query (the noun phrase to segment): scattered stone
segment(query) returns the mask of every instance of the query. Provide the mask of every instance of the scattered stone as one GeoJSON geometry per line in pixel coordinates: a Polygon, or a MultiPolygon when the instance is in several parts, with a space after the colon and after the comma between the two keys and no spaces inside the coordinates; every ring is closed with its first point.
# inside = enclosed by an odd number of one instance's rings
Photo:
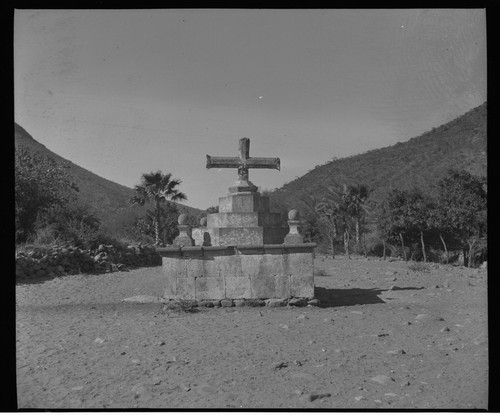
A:
{"type": "Polygon", "coordinates": [[[84,387],[85,386],[75,386],[77,387],[72,387],[71,390],[76,391],[82,390],[84,387]]]}
{"type": "Polygon", "coordinates": [[[385,275],[390,276],[394,275],[396,272],[392,271],[387,271],[385,274],[385,275]]]}
{"type": "Polygon", "coordinates": [[[94,343],[100,344],[104,343],[105,340],[98,337],[98,339],[97,337],[94,341],[94,343]]]}
{"type": "Polygon", "coordinates": [[[310,345],[317,343],[314,341],[316,340],[309,340],[308,343],[310,345]]]}
{"type": "Polygon", "coordinates": [[[276,370],[288,367],[288,363],[284,362],[276,362],[278,363],[273,363],[273,367],[275,371],[276,370]]]}
{"type": "Polygon", "coordinates": [[[386,333],[380,333],[382,334],[378,334],[377,337],[385,337],[390,335],[386,333]]]}
{"type": "Polygon", "coordinates": [[[309,402],[313,402],[315,400],[329,397],[332,395],[329,393],[311,393],[309,394],[308,394],[307,398],[309,402]]]}
{"type": "Polygon", "coordinates": [[[318,306],[320,305],[320,300],[318,299],[312,299],[307,302],[308,305],[317,307],[318,306]]]}
{"type": "Polygon", "coordinates": [[[448,332],[451,330],[447,327],[442,327],[444,328],[440,329],[440,332],[448,332]]]}
{"type": "Polygon", "coordinates": [[[136,359],[132,359],[131,362],[138,365],[140,364],[140,360],[136,359]]]}
{"type": "Polygon", "coordinates": [[[162,341],[157,344],[160,346],[164,346],[166,343],[163,341],[162,341]]]}
{"type": "Polygon", "coordinates": [[[280,324],[280,327],[286,330],[290,329],[289,328],[289,326],[285,324],[280,324]]]}
{"type": "Polygon", "coordinates": [[[413,324],[409,321],[407,321],[402,324],[404,325],[411,325],[413,324]]]}
{"type": "Polygon", "coordinates": [[[289,300],[288,303],[289,306],[302,307],[307,305],[307,301],[305,299],[299,298],[293,298],[289,300]]]}
{"type": "Polygon", "coordinates": [[[119,354],[121,355],[126,355],[126,352],[124,351],[119,354]]]}
{"type": "Polygon", "coordinates": [[[406,381],[400,384],[401,387],[405,386],[409,386],[410,384],[410,382],[408,381],[406,381]]]}
{"type": "Polygon", "coordinates": [[[417,320],[421,320],[426,319],[430,317],[428,314],[419,314],[414,318],[417,320]]]}
{"type": "Polygon", "coordinates": [[[265,305],[269,307],[279,307],[286,306],[288,302],[286,299],[267,299],[269,300],[265,300],[265,305]]]}
{"type": "Polygon", "coordinates": [[[387,385],[389,382],[394,381],[395,381],[394,379],[385,375],[376,375],[375,377],[371,378],[371,380],[380,384],[387,385]]]}
{"type": "Polygon", "coordinates": [[[302,366],[302,363],[298,360],[294,360],[293,363],[298,366],[302,366]]]}
{"type": "Polygon", "coordinates": [[[335,320],[332,318],[326,318],[322,321],[330,323],[334,323],[335,320]]]}
{"type": "Polygon", "coordinates": [[[385,352],[388,354],[395,354],[393,355],[399,354],[403,355],[407,353],[402,349],[398,349],[400,350],[392,350],[385,352]]]}
{"type": "Polygon", "coordinates": [[[304,314],[299,314],[301,315],[297,316],[297,319],[308,319],[308,317],[304,314]]]}
{"type": "Polygon", "coordinates": [[[367,399],[363,396],[358,396],[354,398],[357,402],[362,401],[360,400],[364,400],[367,399]]]}
{"type": "Polygon", "coordinates": [[[233,300],[229,299],[224,299],[220,301],[220,305],[223,307],[232,307],[234,304],[233,300]]]}

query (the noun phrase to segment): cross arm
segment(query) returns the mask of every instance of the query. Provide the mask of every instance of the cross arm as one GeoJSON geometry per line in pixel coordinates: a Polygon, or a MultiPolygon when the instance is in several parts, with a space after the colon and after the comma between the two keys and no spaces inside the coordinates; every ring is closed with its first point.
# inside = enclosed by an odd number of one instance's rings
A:
{"type": "Polygon", "coordinates": [[[241,163],[241,162],[240,158],[236,157],[214,157],[207,155],[206,154],[207,159],[206,163],[206,167],[207,169],[214,168],[237,168],[241,163]]]}
{"type": "Polygon", "coordinates": [[[245,162],[245,167],[250,168],[273,169],[280,170],[280,158],[256,157],[249,157],[245,162]]]}

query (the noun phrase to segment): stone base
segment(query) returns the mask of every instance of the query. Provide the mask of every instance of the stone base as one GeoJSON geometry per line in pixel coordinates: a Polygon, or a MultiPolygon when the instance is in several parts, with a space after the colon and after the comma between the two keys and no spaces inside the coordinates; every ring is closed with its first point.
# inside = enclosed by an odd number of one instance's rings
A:
{"type": "Polygon", "coordinates": [[[307,244],[287,245],[278,244],[266,245],[216,246],[209,247],[157,248],[157,252],[162,256],[163,270],[166,281],[166,287],[164,295],[166,299],[202,300],[245,299],[274,299],[305,298],[312,299],[314,295],[314,243],[307,244]]]}

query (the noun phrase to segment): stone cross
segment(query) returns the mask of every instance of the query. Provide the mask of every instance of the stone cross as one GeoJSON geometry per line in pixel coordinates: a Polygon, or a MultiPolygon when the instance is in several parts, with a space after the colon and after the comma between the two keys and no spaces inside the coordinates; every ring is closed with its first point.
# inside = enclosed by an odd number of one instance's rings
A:
{"type": "Polygon", "coordinates": [[[275,169],[280,170],[280,158],[252,157],[249,156],[250,142],[250,138],[243,138],[239,140],[239,157],[214,157],[207,155],[207,159],[206,168],[238,168],[238,182],[236,187],[229,189],[232,191],[256,191],[257,187],[250,182],[248,178],[249,174],[248,170],[251,168],[270,169],[275,169]]]}

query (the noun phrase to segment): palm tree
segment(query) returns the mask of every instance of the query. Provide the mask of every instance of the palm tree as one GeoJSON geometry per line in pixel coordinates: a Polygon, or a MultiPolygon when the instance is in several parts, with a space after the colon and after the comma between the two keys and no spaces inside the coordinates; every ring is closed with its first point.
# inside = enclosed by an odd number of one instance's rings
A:
{"type": "Polygon", "coordinates": [[[374,204],[374,202],[368,200],[371,190],[368,186],[363,184],[349,185],[344,185],[342,197],[347,214],[349,215],[354,219],[355,229],[355,234],[356,246],[359,248],[361,233],[361,227],[366,215],[374,204]]]}
{"type": "Polygon", "coordinates": [[[136,194],[131,199],[131,204],[143,206],[147,202],[154,202],[155,243],[158,247],[162,242],[160,237],[161,205],[168,200],[176,202],[176,201],[187,200],[186,195],[175,188],[180,185],[181,181],[177,179],[173,179],[170,173],[163,175],[159,169],[157,172],[152,172],[148,174],[143,174],[141,178],[141,184],[134,187],[136,194]]]}
{"type": "Polygon", "coordinates": [[[333,187],[326,187],[323,191],[323,197],[319,202],[313,194],[306,194],[299,198],[308,206],[311,211],[315,213],[323,225],[325,225],[328,237],[330,240],[332,252],[332,258],[335,258],[335,244],[338,234],[338,223],[343,214],[343,210],[342,202],[339,198],[339,192],[333,187]]]}

